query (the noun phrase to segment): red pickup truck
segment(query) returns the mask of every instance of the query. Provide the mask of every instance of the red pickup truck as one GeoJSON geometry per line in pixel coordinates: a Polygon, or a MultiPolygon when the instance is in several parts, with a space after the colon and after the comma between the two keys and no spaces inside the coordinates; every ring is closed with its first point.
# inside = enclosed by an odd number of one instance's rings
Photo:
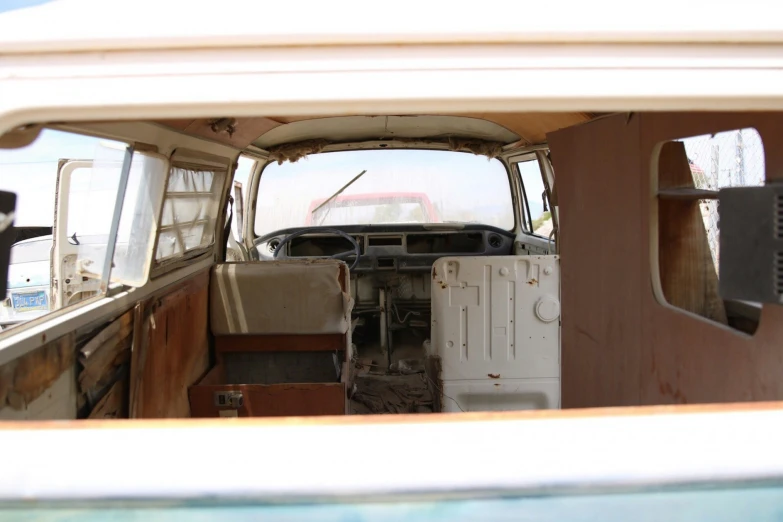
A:
{"type": "Polygon", "coordinates": [[[374,193],[336,196],[326,205],[322,206],[326,199],[313,200],[308,210],[305,226],[361,224],[420,223],[440,223],[438,213],[426,193],[408,192],[390,192],[388,193],[374,193]]]}

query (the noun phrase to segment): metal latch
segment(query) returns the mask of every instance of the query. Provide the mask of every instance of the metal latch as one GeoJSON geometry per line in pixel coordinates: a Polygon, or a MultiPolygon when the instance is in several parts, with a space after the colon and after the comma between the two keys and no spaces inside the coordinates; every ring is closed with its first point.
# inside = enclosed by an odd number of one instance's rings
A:
{"type": "Polygon", "coordinates": [[[237,409],[242,407],[244,402],[243,399],[243,395],[241,391],[226,391],[222,392],[214,392],[214,398],[215,406],[226,408],[232,408],[237,409]]]}

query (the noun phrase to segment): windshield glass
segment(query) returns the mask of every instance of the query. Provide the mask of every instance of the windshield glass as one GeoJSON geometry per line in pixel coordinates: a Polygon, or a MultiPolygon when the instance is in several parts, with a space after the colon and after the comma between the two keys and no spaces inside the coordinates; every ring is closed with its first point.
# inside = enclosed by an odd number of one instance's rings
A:
{"type": "Polygon", "coordinates": [[[286,228],[317,226],[401,224],[422,224],[451,222],[489,225],[509,230],[514,228],[514,215],[509,181],[505,167],[497,160],[462,152],[422,150],[374,150],[333,152],[311,155],[294,163],[270,164],[265,167],[260,178],[255,220],[255,233],[260,236],[286,228]]]}

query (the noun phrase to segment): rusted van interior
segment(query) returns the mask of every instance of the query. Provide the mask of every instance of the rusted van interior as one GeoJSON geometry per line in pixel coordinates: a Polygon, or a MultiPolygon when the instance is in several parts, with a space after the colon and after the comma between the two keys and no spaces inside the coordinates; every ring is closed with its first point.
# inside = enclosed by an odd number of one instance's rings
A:
{"type": "MultiPolygon", "coordinates": [[[[0,343],[0,420],[310,416],[521,410],[778,400],[782,397],[783,307],[721,291],[726,261],[745,255],[720,235],[718,199],[721,188],[769,186],[783,169],[783,149],[777,146],[783,114],[774,112],[514,112],[428,113],[243,117],[239,115],[136,121],[33,121],[0,134],[0,157],[22,164],[40,156],[55,184],[52,209],[41,204],[36,212],[51,213],[51,229],[19,228],[20,237],[49,240],[43,289],[9,288],[0,343]]],[[[768,277],[783,294],[783,268],[768,277]]]]}

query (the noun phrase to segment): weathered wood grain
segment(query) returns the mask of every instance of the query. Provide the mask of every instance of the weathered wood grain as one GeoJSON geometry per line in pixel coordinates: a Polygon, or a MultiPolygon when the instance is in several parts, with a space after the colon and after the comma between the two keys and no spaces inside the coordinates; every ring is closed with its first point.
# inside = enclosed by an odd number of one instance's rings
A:
{"type": "Polygon", "coordinates": [[[654,156],[663,142],[753,126],[764,142],[767,179],[783,178],[783,147],[778,146],[783,113],[645,113],[610,117],[548,134],[557,181],[561,215],[562,294],[562,403],[564,408],[689,403],[783,400],[783,306],[764,304],[758,328],[752,337],[672,306],[659,297],[660,283],[657,267],[658,202],[653,175],[654,156]]]}
{"type": "Polygon", "coordinates": [[[71,333],[49,343],[19,358],[12,361],[0,368],[0,409],[8,407],[18,410],[22,410],[51,387],[66,370],[73,369],[75,362],[75,336],[71,333]]]}
{"type": "Polygon", "coordinates": [[[131,414],[137,418],[179,418],[191,416],[188,398],[188,388],[204,375],[209,368],[208,319],[207,321],[209,272],[203,272],[177,286],[168,293],[145,304],[143,325],[139,345],[133,348],[139,350],[139,355],[134,357],[136,364],[131,370],[134,392],[131,414]]]}

